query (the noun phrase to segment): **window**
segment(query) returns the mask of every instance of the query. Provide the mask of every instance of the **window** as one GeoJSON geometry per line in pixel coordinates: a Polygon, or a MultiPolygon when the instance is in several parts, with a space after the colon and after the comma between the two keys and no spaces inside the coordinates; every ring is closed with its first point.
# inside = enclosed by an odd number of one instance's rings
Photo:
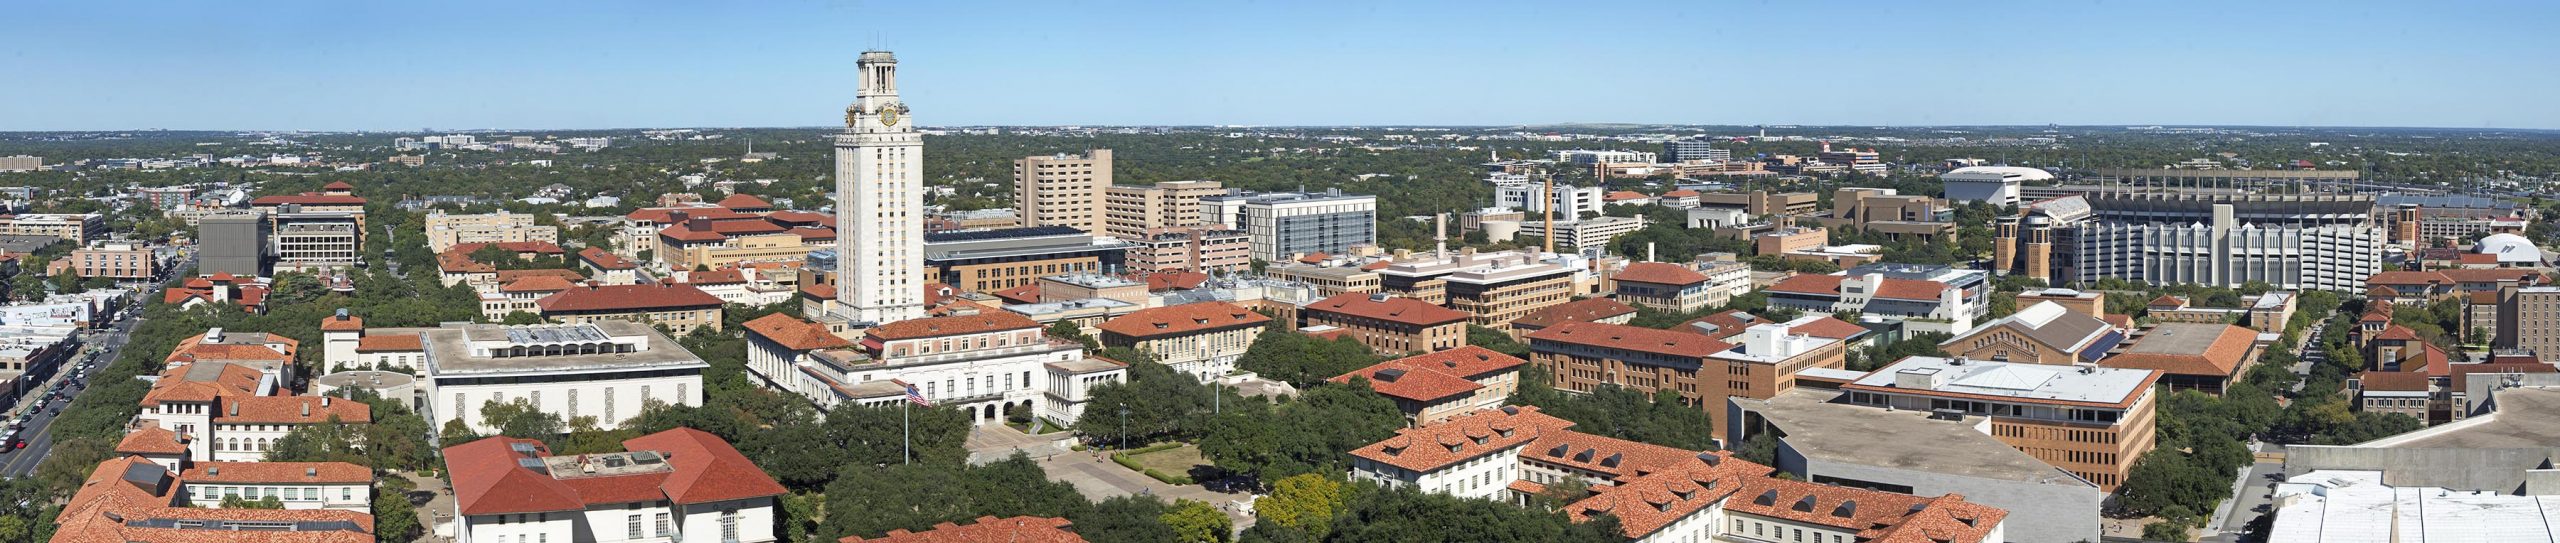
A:
{"type": "Polygon", "coordinates": [[[627,535],[626,539],[639,539],[644,537],[642,527],[642,520],[641,515],[635,513],[627,515],[627,535]]]}
{"type": "Polygon", "coordinates": [[[654,515],[656,534],[659,537],[669,537],[672,532],[671,523],[669,514],[661,512],[654,515]]]}
{"type": "Polygon", "coordinates": [[[720,520],[721,540],[725,543],[733,543],[739,541],[738,528],[738,515],[736,509],[722,509],[720,520]]]}

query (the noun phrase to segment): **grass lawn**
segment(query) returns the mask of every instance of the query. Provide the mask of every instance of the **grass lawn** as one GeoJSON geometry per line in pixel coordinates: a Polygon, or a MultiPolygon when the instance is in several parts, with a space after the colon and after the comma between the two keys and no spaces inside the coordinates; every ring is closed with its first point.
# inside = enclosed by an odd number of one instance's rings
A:
{"type": "Polygon", "coordinates": [[[1187,475],[1196,466],[1210,465],[1196,445],[1185,444],[1179,447],[1132,456],[1130,458],[1145,468],[1152,469],[1171,475],[1187,475]]]}

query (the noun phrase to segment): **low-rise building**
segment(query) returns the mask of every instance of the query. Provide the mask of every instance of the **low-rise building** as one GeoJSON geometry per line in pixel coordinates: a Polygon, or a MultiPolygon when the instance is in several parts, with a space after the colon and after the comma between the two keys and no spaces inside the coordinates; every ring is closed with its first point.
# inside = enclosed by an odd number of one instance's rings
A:
{"type": "Polygon", "coordinates": [[[1552,233],[1548,224],[1542,221],[1524,221],[1517,235],[1552,239],[1557,251],[1577,251],[1593,248],[1606,248],[1612,240],[1644,228],[1646,224],[1642,217],[1603,216],[1576,220],[1559,220],[1552,224],[1552,233]]]}
{"type": "Polygon", "coordinates": [[[1865,316],[1890,318],[1918,324],[1928,324],[1927,329],[1953,332],[1971,329],[1976,319],[1987,314],[1988,306],[1977,299],[1984,293],[1934,280],[1902,277],[1890,273],[1867,271],[1864,267],[1829,275],[1803,274],[1788,277],[1767,289],[1771,305],[1821,313],[1857,312],[1865,316]]]}
{"type": "Polygon", "coordinates": [[[149,246],[135,243],[101,243],[73,250],[65,259],[55,261],[48,273],[67,273],[84,278],[105,278],[126,281],[147,281],[155,279],[160,271],[157,252],[149,246]]]}
{"type": "Polygon", "coordinates": [[[465,215],[447,214],[439,210],[431,210],[425,218],[424,230],[428,247],[435,252],[443,252],[458,244],[467,243],[557,242],[559,238],[559,227],[538,224],[534,215],[502,211],[486,214],[465,215]]]}
{"type": "Polygon", "coordinates": [[[1666,311],[1684,313],[1718,305],[1709,303],[1711,282],[1708,276],[1690,268],[1675,264],[1652,262],[1638,262],[1629,264],[1611,277],[1616,286],[1614,294],[1618,300],[1631,304],[1646,306],[1666,311]]]}
{"type": "Polygon", "coordinates": [[[1179,271],[1210,271],[1229,273],[1247,269],[1252,262],[1250,238],[1243,230],[1192,228],[1157,229],[1130,239],[1133,245],[1128,254],[1130,270],[1141,273],[1163,273],[1179,271]]]}
{"type": "Polygon", "coordinates": [[[2050,365],[2091,364],[2103,359],[2125,339],[2125,332],[2098,318],[2073,311],[2055,302],[2040,302],[2010,315],[1957,335],[1941,343],[1940,347],[1948,356],[1983,360],[2050,365]]]}
{"type": "Polygon", "coordinates": [[[1330,297],[1345,294],[1366,294],[1380,291],[1382,282],[1381,275],[1375,271],[1360,268],[1311,265],[1292,263],[1277,263],[1267,267],[1264,272],[1269,279],[1302,283],[1312,286],[1319,297],[1330,297]]]}
{"type": "Polygon", "coordinates": [[[1085,357],[1079,343],[1047,337],[1039,323],[1017,314],[1002,311],[898,321],[865,330],[851,347],[841,347],[826,326],[775,314],[749,322],[750,369],[769,386],[801,395],[825,410],[842,404],[885,405],[906,401],[911,393],[934,405],[953,407],[969,414],[975,424],[1001,424],[1009,412],[1022,411],[1072,425],[1095,385],[1126,380],[1125,365],[1085,357]]]}
{"type": "Polygon", "coordinates": [[[1516,341],[1528,334],[1567,322],[1599,322],[1613,324],[1625,324],[1633,319],[1638,310],[1632,306],[1607,298],[1589,298],[1547,307],[1512,321],[1509,332],[1516,341]]]}
{"type": "Polygon", "coordinates": [[[644,406],[652,402],[675,406],[701,406],[703,401],[702,374],[708,363],[646,324],[623,320],[600,320],[587,323],[526,325],[452,324],[431,328],[368,329],[366,335],[418,334],[424,348],[421,389],[428,405],[422,413],[436,428],[458,420],[480,433],[494,433],[497,429],[486,426],[481,411],[490,404],[525,402],[564,421],[590,417],[602,428],[613,428],[640,415],[644,406]]]}
{"type": "Polygon", "coordinates": [[[1063,274],[1107,272],[1124,268],[1130,243],[1115,238],[1096,236],[1071,226],[1046,226],[1042,227],[971,231],[947,231],[924,234],[924,259],[930,281],[947,285],[961,292],[993,292],[1035,284],[1040,277],[1063,274]]]}
{"type": "Polygon", "coordinates": [[[722,326],[724,301],[691,285],[671,283],[626,285],[585,285],[558,292],[537,301],[540,316],[549,322],[571,324],[622,321],[664,325],[677,334],[686,334],[697,328],[708,327],[716,331],[722,326]]]}
{"type": "Polygon", "coordinates": [[[47,237],[62,239],[76,245],[85,245],[106,233],[103,215],[97,214],[27,213],[26,214],[0,215],[0,235],[47,237]]]}
{"type": "Polygon", "coordinates": [[[460,543],[611,540],[680,543],[762,543],[776,541],[777,497],[788,491],[721,438],[692,428],[678,428],[623,441],[625,451],[554,456],[541,441],[496,436],[446,447],[443,451],[453,486],[453,538],[460,543]]]}
{"type": "Polygon", "coordinates": [[[606,285],[628,285],[637,283],[637,264],[620,256],[600,248],[588,247],[577,252],[578,264],[583,273],[593,280],[606,285]]]}
{"type": "Polygon", "coordinates": [[[97,465],[53,519],[52,533],[54,542],[199,542],[291,541],[303,543],[370,543],[377,540],[370,508],[370,470],[344,463],[224,464],[231,475],[206,473],[214,467],[180,471],[140,455],[120,455],[97,465]],[[286,506],[283,510],[218,507],[225,496],[252,497],[274,496],[286,506]]]}
{"type": "Polygon", "coordinates": [[[1849,404],[1966,417],[1985,417],[1991,436],[2043,462],[2065,470],[2110,492],[2123,482],[2135,462],[2154,447],[2155,395],[2159,372],[2137,369],[2054,366],[1931,357],[1910,357],[1883,367],[1841,387],[1849,404]]]}
{"type": "Polygon", "coordinates": [[[2161,382],[2172,390],[2197,390],[2217,395],[2242,376],[2258,357],[2257,331],[2225,324],[2161,323],[2133,337],[2125,347],[2099,361],[2103,367],[2153,370],[2162,373],[2161,382]]]}
{"type": "MultiPolygon", "coordinates": [[[[1616,386],[1651,394],[1665,390],[1679,393],[1683,404],[1704,410],[1720,408],[1728,397],[1764,399],[1795,387],[1797,374],[1816,368],[1840,369],[1845,363],[1845,339],[1866,332],[1863,328],[1822,315],[1787,322],[1752,325],[1739,334],[1740,343],[1730,343],[1703,335],[1623,325],[1585,322],[1568,322],[1527,335],[1535,370],[1548,373],[1557,389],[1572,393],[1588,393],[1602,386],[1616,386]]],[[[1728,421],[1716,420],[1717,428],[1728,421]]]]}
{"type": "Polygon", "coordinates": [[[1502,406],[1518,388],[1520,369],[1527,361],[1478,346],[1467,347],[1394,359],[1331,378],[1332,383],[1349,383],[1355,377],[1365,380],[1374,391],[1395,401],[1411,425],[1431,424],[1462,414],[1502,406]]]}
{"type": "MultiPolygon", "coordinates": [[[[1957,495],[2011,512],[2004,532],[2007,538],[2023,541],[2100,541],[2108,494],[2090,482],[2013,447],[1986,432],[1981,418],[1938,415],[1927,411],[1882,409],[1847,403],[1839,391],[1802,388],[1765,400],[1735,399],[1721,416],[1738,422],[1723,437],[1727,443],[1745,443],[1763,434],[1776,437],[1775,467],[1806,482],[1855,488],[1884,489],[1920,495],[1957,495]]],[[[1865,374],[1852,373],[1849,382],[1865,374]]]]}
{"type": "Polygon", "coordinates": [[[1829,238],[1827,229],[1816,227],[1787,226],[1753,236],[1755,255],[1783,255],[1803,251],[1816,250],[1828,245],[1829,238]]]}
{"type": "Polygon", "coordinates": [[[1342,329],[1344,334],[1381,353],[1405,353],[1437,351],[1457,348],[1465,343],[1465,328],[1471,318],[1467,313],[1438,306],[1417,299],[1379,294],[1346,294],[1327,298],[1305,306],[1300,312],[1301,324],[1305,326],[1330,326],[1342,329]]]}
{"type": "Polygon", "coordinates": [[[1206,382],[1233,372],[1236,363],[1271,322],[1271,318],[1237,305],[1223,302],[1203,302],[1138,310],[1103,322],[1099,327],[1099,340],[1104,347],[1128,347],[1150,354],[1156,362],[1206,382]]]}

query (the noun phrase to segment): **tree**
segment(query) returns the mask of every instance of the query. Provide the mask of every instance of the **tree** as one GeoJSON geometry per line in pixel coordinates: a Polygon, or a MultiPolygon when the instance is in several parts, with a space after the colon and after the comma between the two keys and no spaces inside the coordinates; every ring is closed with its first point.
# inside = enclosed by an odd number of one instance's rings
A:
{"type": "Polygon", "coordinates": [[[1637,390],[1609,385],[1600,386],[1585,394],[1567,394],[1554,388],[1544,372],[1522,372],[1521,386],[1511,399],[1512,404],[1538,406],[1544,414],[1575,422],[1577,431],[1591,434],[1692,450],[1711,449],[1715,438],[1711,428],[1711,417],[1705,410],[1690,406],[1673,390],[1664,390],[1650,396],[1637,390]]]}
{"type": "Polygon", "coordinates": [[[391,476],[377,484],[371,512],[374,516],[376,536],[380,541],[391,542],[413,541],[422,532],[418,516],[407,494],[406,480],[391,476]],[[396,485],[388,483],[395,480],[401,482],[396,485]]]}
{"type": "Polygon", "coordinates": [[[492,400],[485,402],[481,411],[483,425],[497,429],[498,435],[527,439],[554,439],[565,433],[564,423],[556,415],[542,410],[527,399],[520,398],[507,402],[492,400]]]}
{"type": "Polygon", "coordinates": [[[1160,521],[1177,533],[1177,540],[1187,543],[1221,543],[1227,541],[1231,530],[1230,518],[1211,505],[1203,501],[1180,499],[1160,517],[1160,521]]]}
{"type": "Polygon", "coordinates": [[[2163,519],[2146,525],[2142,529],[2142,539],[2150,541],[2176,542],[2183,543],[2191,540],[2190,529],[2186,523],[2163,519]]]}
{"type": "Polygon", "coordinates": [[[1385,359],[1351,338],[1320,339],[1275,325],[1265,329],[1237,362],[1237,367],[1242,370],[1255,372],[1262,377],[1283,381],[1301,388],[1311,387],[1330,378],[1374,364],[1385,359]]]}
{"type": "Polygon", "coordinates": [[[1098,342],[1084,333],[1081,327],[1071,321],[1062,320],[1049,326],[1046,330],[1046,334],[1053,338],[1074,341],[1083,345],[1087,352],[1098,351],[1100,347],[1098,342]]]}
{"type": "Polygon", "coordinates": [[[520,325],[539,324],[544,321],[540,316],[529,312],[519,310],[517,311],[511,311],[504,316],[502,320],[502,324],[509,325],[520,325]]]}
{"type": "Polygon", "coordinates": [[[1310,540],[1322,540],[1329,530],[1334,519],[1347,504],[1350,494],[1348,485],[1325,474],[1307,473],[1280,479],[1268,496],[1255,501],[1253,507],[1259,521],[1273,524],[1307,534],[1310,540]]]}
{"type": "Polygon", "coordinates": [[[1745,440],[1741,448],[1736,451],[1736,456],[1755,463],[1772,466],[1777,465],[1777,454],[1781,446],[1773,431],[1763,431],[1753,435],[1745,440]]]}
{"type": "Polygon", "coordinates": [[[1467,345],[1479,346],[1514,357],[1527,358],[1530,354],[1529,348],[1504,332],[1479,325],[1469,324],[1466,328],[1467,332],[1465,341],[1467,345]]]}
{"type": "Polygon", "coordinates": [[[447,422],[441,428],[438,441],[449,446],[478,440],[483,437],[461,420],[457,418],[447,422]]]}
{"type": "Polygon", "coordinates": [[[1346,385],[1325,385],[1306,390],[1297,400],[1269,409],[1254,407],[1231,410],[1213,421],[1199,448],[1218,468],[1270,484],[1303,473],[1340,473],[1349,470],[1348,451],[1391,436],[1406,423],[1393,401],[1372,391],[1365,380],[1356,378],[1346,385]]]}
{"type": "Polygon", "coordinates": [[[1164,502],[1152,496],[1134,495],[1123,495],[1106,499],[1094,505],[1086,515],[1071,519],[1078,534],[1090,541],[1100,541],[1146,543],[1172,543],[1180,541],[1180,535],[1162,520],[1168,511],[1164,502]]]}

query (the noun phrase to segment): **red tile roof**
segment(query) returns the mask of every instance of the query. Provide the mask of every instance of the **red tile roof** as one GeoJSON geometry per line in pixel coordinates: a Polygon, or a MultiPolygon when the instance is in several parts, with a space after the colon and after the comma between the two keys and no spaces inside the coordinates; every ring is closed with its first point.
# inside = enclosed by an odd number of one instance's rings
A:
{"type": "Polygon", "coordinates": [[[175,506],[178,489],[194,475],[171,474],[141,456],[126,456],[107,460],[93,469],[56,518],[51,543],[368,543],[375,542],[373,517],[359,512],[322,509],[297,510],[232,508],[226,509],[175,506]],[[257,523],[342,522],[349,528],[296,531],[230,530],[174,527],[175,521],[224,521],[257,523]]]}
{"type": "Polygon", "coordinates": [[[800,295],[804,297],[822,300],[835,300],[837,296],[834,286],[812,283],[803,283],[799,289],[800,295]]]}
{"type": "Polygon", "coordinates": [[[1934,498],[1768,477],[1742,479],[1742,486],[1725,501],[1724,510],[1854,531],[1856,541],[1880,543],[1980,542],[1987,538],[2007,516],[2006,510],[1963,501],[1960,495],[1950,494],[1934,498]],[[1854,508],[1841,510],[1843,504],[1854,501],[1854,508]]]}
{"type": "Polygon", "coordinates": [[[722,300],[690,285],[661,283],[655,284],[589,286],[568,289],[538,300],[537,304],[544,313],[565,312],[619,312],[695,308],[715,308],[723,306],[722,300]]]}
{"type": "Polygon", "coordinates": [[[357,352],[412,352],[423,351],[423,343],[420,334],[402,334],[367,335],[358,339],[357,352]]]}
{"type": "Polygon", "coordinates": [[[495,273],[495,280],[502,285],[536,277],[553,277],[573,283],[585,282],[586,276],[575,271],[563,269],[523,269],[519,270],[500,270],[495,273]]]}
{"type": "Polygon", "coordinates": [[[549,275],[533,275],[502,284],[499,289],[500,292],[557,292],[566,290],[576,286],[569,280],[561,277],[549,275]]]}
{"type": "Polygon", "coordinates": [[[806,321],[776,312],[744,323],[749,333],[780,345],[787,349],[802,351],[831,348],[844,348],[853,346],[852,342],[834,334],[823,325],[806,321]]]}
{"type": "Polygon", "coordinates": [[[835,219],[830,215],[812,212],[784,210],[767,213],[767,219],[786,224],[804,226],[820,226],[831,227],[835,219]]]}
{"type": "Polygon", "coordinates": [[[281,195],[260,197],[252,200],[251,205],[256,206],[275,206],[287,204],[295,204],[313,206],[325,206],[362,205],[366,204],[367,200],[361,197],[328,195],[316,193],[303,193],[296,195],[281,195]]]}
{"type": "Polygon", "coordinates": [[[2374,339],[2381,340],[2392,340],[2415,341],[2420,339],[2414,330],[2405,326],[2394,324],[2385,327],[2374,339]]]}
{"type": "Polygon", "coordinates": [[[1831,317],[1825,316],[1798,325],[1790,329],[1791,332],[1826,338],[1844,340],[1866,334],[1870,331],[1859,325],[1831,317]]]}
{"type": "Polygon", "coordinates": [[[2451,279],[2442,273],[2430,271],[2416,271],[2397,270],[2381,272],[2369,277],[2366,281],[2367,285],[2380,286],[2388,285],[2395,286],[2407,285],[2412,286],[2435,284],[2439,285],[2451,283],[2451,279]]]}
{"type": "Polygon", "coordinates": [[[1889,278],[1882,278],[1881,284],[1875,288],[1874,298],[1910,300],[1938,300],[1943,292],[1947,290],[1947,285],[1936,281],[1889,278]]]}
{"type": "Polygon", "coordinates": [[[1107,320],[1097,327],[1102,332],[1133,338],[1146,339],[1249,328],[1259,328],[1271,322],[1272,318],[1231,303],[1216,301],[1143,309],[1107,320]]]}
{"type": "Polygon", "coordinates": [[[1171,290],[1198,288],[1202,284],[1209,279],[1209,274],[1195,271],[1174,271],[1149,274],[1144,278],[1150,292],[1159,292],[1171,290]]]}
{"type": "Polygon", "coordinates": [[[246,366],[215,362],[202,362],[201,364],[221,364],[209,379],[198,380],[188,379],[194,364],[170,367],[163,370],[141,402],[143,407],[153,407],[169,401],[186,402],[210,402],[220,397],[254,395],[263,375],[259,370],[246,366]]]}
{"type": "Polygon", "coordinates": [[[1673,327],[1675,331],[1704,335],[1712,339],[1720,340],[1738,335],[1745,331],[1749,325],[1766,323],[1767,321],[1757,316],[1738,310],[1727,310],[1684,322],[1681,326],[1673,327]],[[1698,325],[1702,323],[1712,325],[1716,328],[1712,333],[1698,325]]]}
{"type": "Polygon", "coordinates": [[[1428,472],[1482,456],[1525,445],[1547,433],[1562,432],[1573,424],[1569,421],[1541,413],[1534,405],[1476,411],[1441,422],[1414,428],[1398,429],[1396,436],[1351,450],[1350,455],[1408,470],[1428,472]]]}
{"type": "Polygon", "coordinates": [[[667,460],[675,469],[663,485],[666,497],[676,503],[690,505],[779,495],[788,491],[721,438],[700,430],[679,427],[673,429],[624,441],[626,450],[650,450],[669,454],[667,460]]]}
{"type": "Polygon", "coordinates": [[[372,422],[371,406],[365,403],[321,396],[226,396],[219,400],[219,411],[213,415],[213,422],[229,424],[314,424],[326,422],[334,416],[341,423],[364,424],[372,422]]]}
{"type": "Polygon", "coordinates": [[[1706,283],[1709,279],[1707,276],[1689,268],[1675,264],[1652,262],[1639,262],[1629,264],[1614,276],[1614,280],[1622,282],[1634,282],[1669,285],[1690,285],[1706,283]]]}
{"type": "Polygon", "coordinates": [[[893,530],[880,537],[867,539],[859,536],[850,536],[840,539],[839,543],[1081,543],[1088,541],[1069,530],[1071,522],[1062,518],[1022,516],[999,519],[992,516],[981,516],[973,524],[959,525],[948,522],[936,524],[932,529],[915,533],[904,529],[893,530]]]}
{"type": "Polygon", "coordinates": [[[1630,191],[1614,191],[1607,193],[1604,197],[1604,201],[1619,201],[1641,199],[1647,198],[1646,194],[1630,191]]]}
{"type": "Polygon", "coordinates": [[[2437,273],[2457,283],[2484,283],[2506,281],[2514,281],[2526,285],[2534,285],[2541,284],[2545,278],[2538,270],[2522,268],[2465,269],[2443,269],[2437,273]]]}
{"type": "Polygon", "coordinates": [[[351,191],[356,187],[343,181],[334,181],[323,186],[323,190],[334,191],[351,191]]]}
{"type": "Polygon", "coordinates": [[[624,258],[599,248],[591,247],[580,250],[578,254],[582,260],[600,269],[609,270],[636,269],[636,265],[624,258]]]}
{"type": "Polygon", "coordinates": [[[188,453],[187,446],[175,432],[153,425],[145,425],[141,429],[128,433],[119,443],[114,452],[118,454],[181,455],[188,453]]]}
{"type": "Polygon", "coordinates": [[[1039,287],[1036,283],[1000,290],[990,294],[1007,302],[1018,304],[1025,304],[1040,303],[1039,287]]]}
{"type": "Polygon", "coordinates": [[[1378,299],[1362,293],[1344,293],[1307,305],[1305,309],[1320,314],[1339,314],[1421,327],[1435,326],[1466,321],[1471,316],[1464,312],[1450,309],[1412,298],[1389,296],[1378,299]]]}
{"type": "Polygon", "coordinates": [[[1630,315],[1638,311],[1633,307],[1609,298],[1586,298],[1535,310],[1512,321],[1510,326],[1521,329],[1539,329],[1570,321],[1588,321],[1593,322],[1624,315],[1630,315]]]}
{"type": "Polygon", "coordinates": [[[1701,335],[1625,325],[1585,322],[1567,322],[1529,334],[1534,349],[1542,342],[1562,343],[1652,353],[1691,358],[1702,358],[1734,348],[1731,344],[1701,335]]]}
{"type": "Polygon", "coordinates": [[[2165,294],[2147,303],[2149,307],[2171,307],[2182,308],[2188,306],[2188,301],[2177,296],[2165,294]]]}
{"type": "Polygon", "coordinates": [[[521,459],[550,457],[550,451],[538,441],[494,436],[444,449],[455,496],[463,515],[479,515],[583,510],[590,505],[666,500],[682,505],[775,496],[786,490],[723,440],[702,431],[681,427],[624,441],[625,450],[660,452],[670,471],[622,475],[558,478],[520,466],[521,459]],[[531,452],[517,452],[518,445],[531,452]]]}
{"type": "Polygon", "coordinates": [[[372,471],[363,466],[345,462],[246,462],[200,461],[194,463],[183,477],[189,483],[244,484],[367,484],[373,481],[372,471]]]}
{"type": "MultiPolygon", "coordinates": [[[[2248,361],[2247,357],[2253,349],[2256,335],[2254,330],[2237,326],[2218,324],[2167,323],[2154,326],[2151,332],[2133,343],[2125,352],[2106,357],[2099,362],[2105,367],[2155,370],[2172,374],[2214,377],[2231,377],[2248,361]],[[2172,338],[2163,334],[2213,334],[2213,339],[2200,350],[2193,352],[2174,351],[2164,348],[2172,338]]],[[[2193,345],[2182,343],[2180,348],[2193,345]]]]}
{"type": "Polygon", "coordinates": [[[1391,360],[1330,378],[1330,382],[1347,384],[1354,375],[1367,379],[1374,390],[1383,395],[1421,402],[1429,402],[1465,394],[1481,388],[1473,379],[1491,373],[1514,370],[1525,364],[1524,360],[1481,347],[1471,346],[1391,360]]]}
{"type": "Polygon", "coordinates": [[[1799,274],[1790,276],[1767,288],[1768,291],[1835,296],[1839,294],[1841,284],[1845,277],[1837,275],[1813,274],[1799,274]]]}
{"type": "Polygon", "coordinates": [[[639,209],[625,215],[626,219],[636,222],[660,224],[669,224],[677,221],[679,214],[684,219],[700,218],[718,221],[727,220],[737,220],[757,218],[757,216],[720,207],[702,206],[688,206],[686,207],[656,208],[639,209]]]}
{"type": "MultiPolygon", "coordinates": [[[[1882,277],[1879,285],[1873,287],[1875,298],[1935,301],[1948,286],[1935,281],[1882,277]]],[[[1828,296],[1838,296],[1846,276],[1833,275],[1799,274],[1783,280],[1767,289],[1774,292],[1784,292],[1828,296]]]]}
{"type": "Polygon", "coordinates": [[[809,227],[794,227],[789,229],[790,233],[797,235],[805,241],[833,240],[837,238],[837,232],[832,228],[809,227]]]}
{"type": "Polygon", "coordinates": [[[1664,193],[1660,196],[1675,198],[1686,197],[1697,197],[1701,195],[1699,192],[1687,189],[1680,189],[1664,193]]]}
{"type": "Polygon", "coordinates": [[[503,250],[520,254],[529,253],[543,255],[559,255],[565,253],[565,249],[552,242],[529,241],[527,242],[484,242],[460,243],[450,246],[446,252],[467,255],[489,246],[496,246],[503,250]]]}
{"type": "Polygon", "coordinates": [[[924,338],[1040,328],[1040,324],[1027,317],[1011,312],[998,311],[973,315],[913,319],[888,323],[865,331],[867,336],[886,341],[924,338]]]}
{"type": "Polygon", "coordinates": [[[1307,264],[1318,264],[1332,257],[1329,253],[1319,251],[1319,252],[1310,253],[1302,256],[1298,261],[1307,264]]]}
{"type": "Polygon", "coordinates": [[[724,268],[687,273],[685,283],[701,285],[740,284],[746,282],[745,274],[741,269],[732,267],[722,267],[724,268]]]}
{"type": "Polygon", "coordinates": [[[338,316],[334,315],[323,319],[320,326],[322,331],[361,331],[364,327],[362,317],[352,315],[338,316]]]}
{"type": "Polygon", "coordinates": [[[2368,391],[2425,392],[2430,389],[2431,377],[2423,373],[2402,371],[2398,372],[2367,371],[2357,375],[2362,389],[2368,391]]]}
{"type": "Polygon", "coordinates": [[[737,193],[720,200],[716,205],[736,211],[744,212],[768,210],[773,206],[768,202],[751,194],[737,193]]]}

